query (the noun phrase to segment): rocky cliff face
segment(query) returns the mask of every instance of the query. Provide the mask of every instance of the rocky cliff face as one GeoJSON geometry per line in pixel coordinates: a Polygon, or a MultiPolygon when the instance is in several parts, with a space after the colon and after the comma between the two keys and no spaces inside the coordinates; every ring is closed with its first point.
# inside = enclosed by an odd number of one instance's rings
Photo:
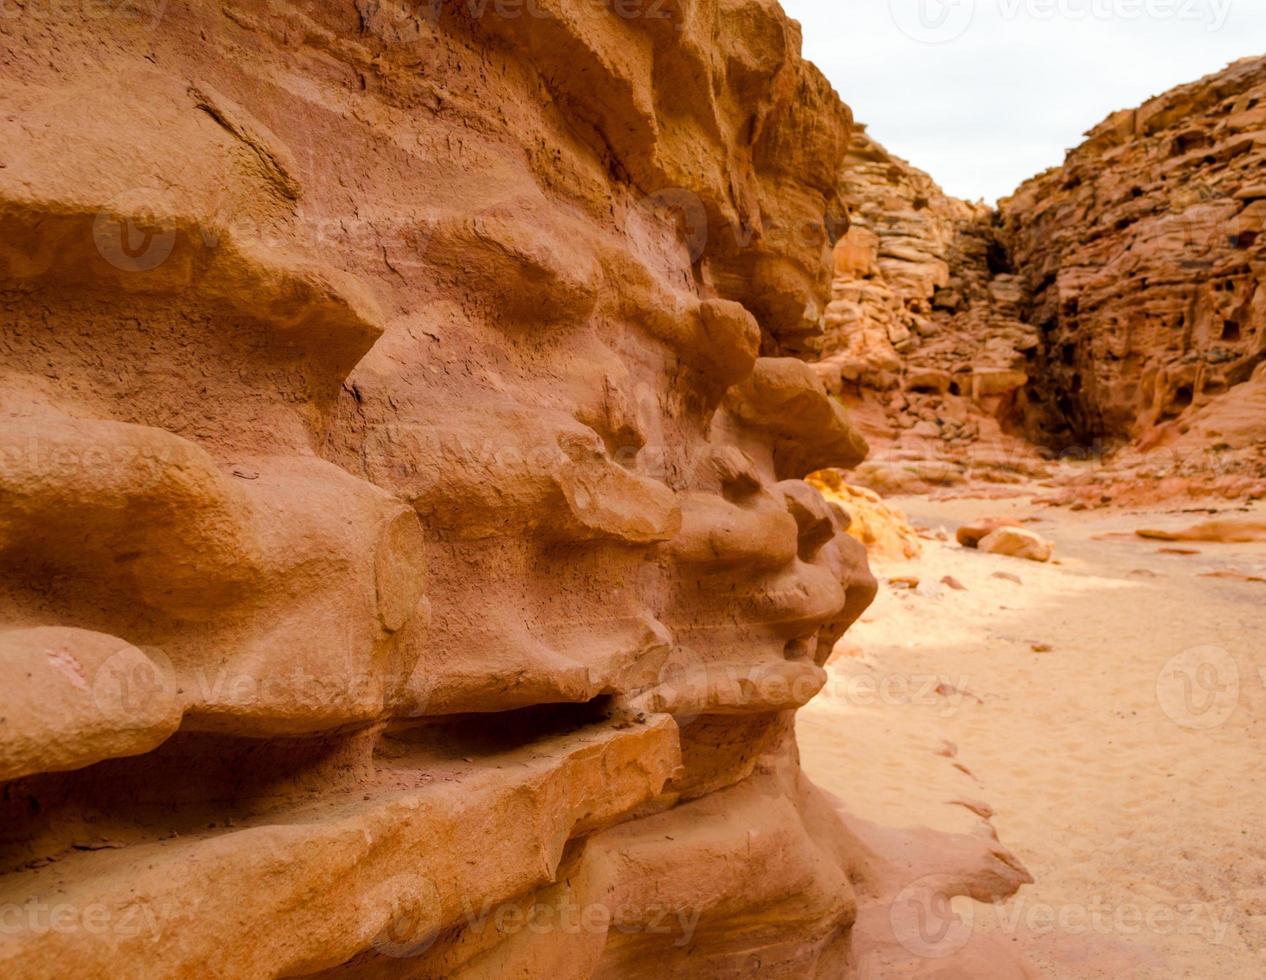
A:
{"type": "Polygon", "coordinates": [[[1138,440],[1144,448],[1180,444],[1189,463],[1260,471],[1263,459],[1252,449],[1266,441],[1262,414],[1266,331],[1266,58],[1253,58],[1107,118],[1059,167],[1030,180],[1002,205],[1008,243],[1024,275],[1029,319],[1039,327],[1034,394],[1042,409],[1031,421],[1032,436],[1056,443],[1138,440]]]}
{"type": "MultiPolygon", "coordinates": [[[[514,8],[350,2],[51,8],[3,21],[0,397],[0,778],[3,782],[0,962],[7,976],[734,976],[842,976],[857,908],[889,898],[874,854],[798,771],[792,713],[821,687],[831,646],[874,596],[863,548],[802,476],[860,462],[867,447],[806,362],[776,355],[805,348],[821,328],[849,111],[799,54],[798,28],[765,0],[608,9],[557,0],[514,8]]],[[[978,895],[1015,889],[1023,875],[988,838],[970,838],[985,878],[934,886],[978,895]]]]}
{"type": "Polygon", "coordinates": [[[850,406],[872,446],[872,456],[858,476],[883,491],[918,491],[975,480],[1009,482],[1040,471],[1040,460],[1024,440],[1011,434],[1026,411],[1029,381],[1038,344],[1037,332],[1021,318],[1024,295],[991,209],[947,196],[928,175],[891,154],[860,129],[850,145],[840,190],[851,216],[851,226],[835,247],[833,294],[818,347],[823,359],[815,366],[828,388],[850,406]]]}
{"type": "Polygon", "coordinates": [[[946,196],[932,180],[861,133],[852,141],[840,191],[853,223],[835,247],[835,278],[816,367],[828,388],[850,407],[874,451],[855,478],[885,492],[922,492],[966,482],[1016,482],[1054,475],[1046,460],[1093,461],[1095,470],[1054,473],[1076,498],[1098,502],[1160,492],[1249,496],[1266,494],[1266,279],[1266,58],[1255,58],[1108,118],[1058,167],[1027,182],[995,212],[946,196]]]}

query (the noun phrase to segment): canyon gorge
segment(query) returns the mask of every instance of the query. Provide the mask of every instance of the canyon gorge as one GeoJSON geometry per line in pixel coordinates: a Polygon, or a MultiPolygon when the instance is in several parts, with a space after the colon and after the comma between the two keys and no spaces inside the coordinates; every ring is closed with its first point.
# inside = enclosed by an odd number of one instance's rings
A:
{"type": "Polygon", "coordinates": [[[853,224],[835,249],[835,281],[815,370],[848,407],[874,450],[860,478],[881,492],[924,492],[984,482],[1012,484],[1056,479],[1056,495],[1070,501],[1186,495],[1252,499],[1266,494],[1263,422],[1266,344],[1266,247],[1262,235],[1266,196],[1266,59],[1250,57],[1214,75],[1113,115],[1091,130],[1063,165],[1031,179],[995,209],[948,197],[929,176],[894,156],[863,133],[851,143],[841,185],[853,224]],[[1059,461],[1097,463],[1094,477],[1059,473],[1059,461]]]}
{"type": "MultiPolygon", "coordinates": [[[[801,48],[800,27],[772,0],[675,0],[626,6],[541,0],[519,17],[459,2],[174,0],[99,13],[73,5],[0,21],[5,88],[0,116],[0,781],[0,965],[9,977],[1036,977],[1009,940],[983,930],[931,951],[918,926],[951,901],[1003,902],[1033,879],[969,789],[929,803],[953,815],[917,828],[860,817],[868,784],[821,790],[801,767],[796,714],[831,683],[830,663],[878,594],[867,545],[913,559],[922,545],[878,495],[1034,491],[1082,508],[1150,492],[1251,501],[1266,492],[1266,58],[1251,59],[1104,121],[1068,159],[993,208],[958,200],[873,140],[801,48]]],[[[956,751],[918,748],[920,764],[953,781],[971,776],[956,751]]],[[[915,782],[877,755],[894,787],[915,782]]]]}

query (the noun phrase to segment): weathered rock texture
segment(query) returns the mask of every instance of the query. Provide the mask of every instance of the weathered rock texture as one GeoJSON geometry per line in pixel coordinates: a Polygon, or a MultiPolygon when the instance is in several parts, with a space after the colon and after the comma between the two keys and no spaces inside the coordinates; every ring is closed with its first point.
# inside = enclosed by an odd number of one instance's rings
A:
{"type": "Polygon", "coordinates": [[[848,533],[866,546],[868,555],[872,560],[893,561],[911,560],[922,556],[922,547],[918,533],[902,511],[885,502],[879,494],[867,488],[848,484],[839,470],[825,470],[811,476],[807,482],[820,491],[829,502],[842,508],[849,516],[848,533]]]}
{"type": "Polygon", "coordinates": [[[851,143],[841,187],[852,225],[836,245],[833,295],[818,348],[822,360],[815,366],[829,389],[850,406],[872,446],[873,454],[857,476],[883,492],[915,492],[972,481],[1014,482],[1042,471],[1036,453],[1011,431],[1022,416],[1037,342],[1037,332],[1021,319],[1022,293],[991,209],[947,196],[928,175],[891,154],[859,129],[851,143]]]}
{"type": "MultiPolygon", "coordinates": [[[[0,966],[5,976],[843,976],[857,904],[879,900],[871,854],[798,770],[792,713],[820,688],[831,647],[875,593],[862,546],[803,476],[860,462],[867,447],[807,363],[775,354],[804,348],[821,327],[849,111],[799,54],[798,28],[767,0],[659,4],[622,16],[588,3],[550,0],[523,8],[348,2],[40,7],[40,15],[5,18],[0,154],[0,371],[0,778],[3,782],[0,966]]],[[[980,894],[979,882],[939,876],[937,889],[980,894]]],[[[1022,875],[1003,861],[989,880],[1013,891],[1022,875]]]]}
{"type": "Polygon", "coordinates": [[[1027,432],[1034,438],[1055,445],[1136,442],[1141,449],[1174,448],[1175,469],[1242,477],[1234,484],[1241,489],[1266,474],[1266,373],[1266,132],[1266,58],[1253,58],[1107,118],[1057,167],[1029,181],[1002,205],[1006,239],[1025,280],[1028,318],[1040,328],[1027,432]]]}
{"type": "Polygon", "coordinates": [[[1066,499],[1121,500],[1182,493],[1252,496],[1266,493],[1266,253],[1266,58],[1254,58],[1108,118],[1058,167],[1024,184],[997,212],[949,197],[930,179],[859,132],[852,141],[841,187],[853,224],[836,245],[834,292],[818,347],[823,382],[850,407],[875,452],[853,478],[884,492],[921,492],[964,483],[1031,481],[1052,474],[1042,457],[1096,465],[1057,474],[1066,499]]]}

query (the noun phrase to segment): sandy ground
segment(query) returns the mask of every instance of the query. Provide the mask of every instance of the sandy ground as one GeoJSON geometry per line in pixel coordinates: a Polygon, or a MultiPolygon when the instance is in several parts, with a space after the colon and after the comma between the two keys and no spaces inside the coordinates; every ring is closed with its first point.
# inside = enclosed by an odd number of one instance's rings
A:
{"type": "Polygon", "coordinates": [[[1070,512],[1011,501],[895,500],[919,526],[947,529],[948,542],[927,541],[922,559],[875,568],[882,581],[905,574],[921,578],[917,592],[884,586],[875,605],[838,648],[826,692],[800,714],[799,730],[804,766],[817,783],[843,798],[858,816],[891,826],[927,826],[960,833],[986,833],[979,816],[990,816],[999,837],[1037,879],[1007,902],[989,905],[962,900],[968,925],[1011,941],[1042,975],[1059,978],[1264,978],[1266,970],[1266,584],[1201,577],[1201,573],[1232,569],[1266,576],[1266,546],[1197,544],[1195,555],[1162,554],[1165,544],[1124,534],[1143,527],[1179,528],[1207,519],[1207,513],[1070,512]],[[1057,564],[1044,565],[962,549],[952,539],[958,524],[985,516],[1041,517],[1030,527],[1055,541],[1057,564]],[[961,581],[964,592],[940,584],[946,574],[961,581]]]}

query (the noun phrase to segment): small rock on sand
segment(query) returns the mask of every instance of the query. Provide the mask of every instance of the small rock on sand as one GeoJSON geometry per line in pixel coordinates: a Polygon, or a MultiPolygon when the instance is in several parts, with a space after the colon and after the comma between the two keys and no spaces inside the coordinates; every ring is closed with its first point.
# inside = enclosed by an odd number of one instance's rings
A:
{"type": "Polygon", "coordinates": [[[987,553],[1004,555],[1039,562],[1049,562],[1053,553],[1053,544],[1049,541],[1036,533],[1022,528],[1008,527],[998,528],[979,541],[977,548],[987,553]]]}
{"type": "Polygon", "coordinates": [[[1023,584],[1023,580],[1018,576],[1008,572],[994,572],[991,577],[994,578],[1012,582],[1016,584],[1023,584]]]}
{"type": "Polygon", "coordinates": [[[942,584],[955,591],[966,591],[967,587],[961,583],[958,579],[951,575],[946,575],[941,580],[942,584]]]}
{"type": "Polygon", "coordinates": [[[1221,570],[1217,571],[1202,573],[1201,577],[1227,580],[1254,583],[1266,583],[1266,578],[1234,570],[1221,570]]]}
{"type": "Polygon", "coordinates": [[[1020,523],[1016,520],[1005,518],[988,518],[975,523],[962,526],[956,531],[956,539],[960,545],[970,548],[977,548],[981,540],[996,530],[1003,527],[1020,527],[1020,523]]]}

